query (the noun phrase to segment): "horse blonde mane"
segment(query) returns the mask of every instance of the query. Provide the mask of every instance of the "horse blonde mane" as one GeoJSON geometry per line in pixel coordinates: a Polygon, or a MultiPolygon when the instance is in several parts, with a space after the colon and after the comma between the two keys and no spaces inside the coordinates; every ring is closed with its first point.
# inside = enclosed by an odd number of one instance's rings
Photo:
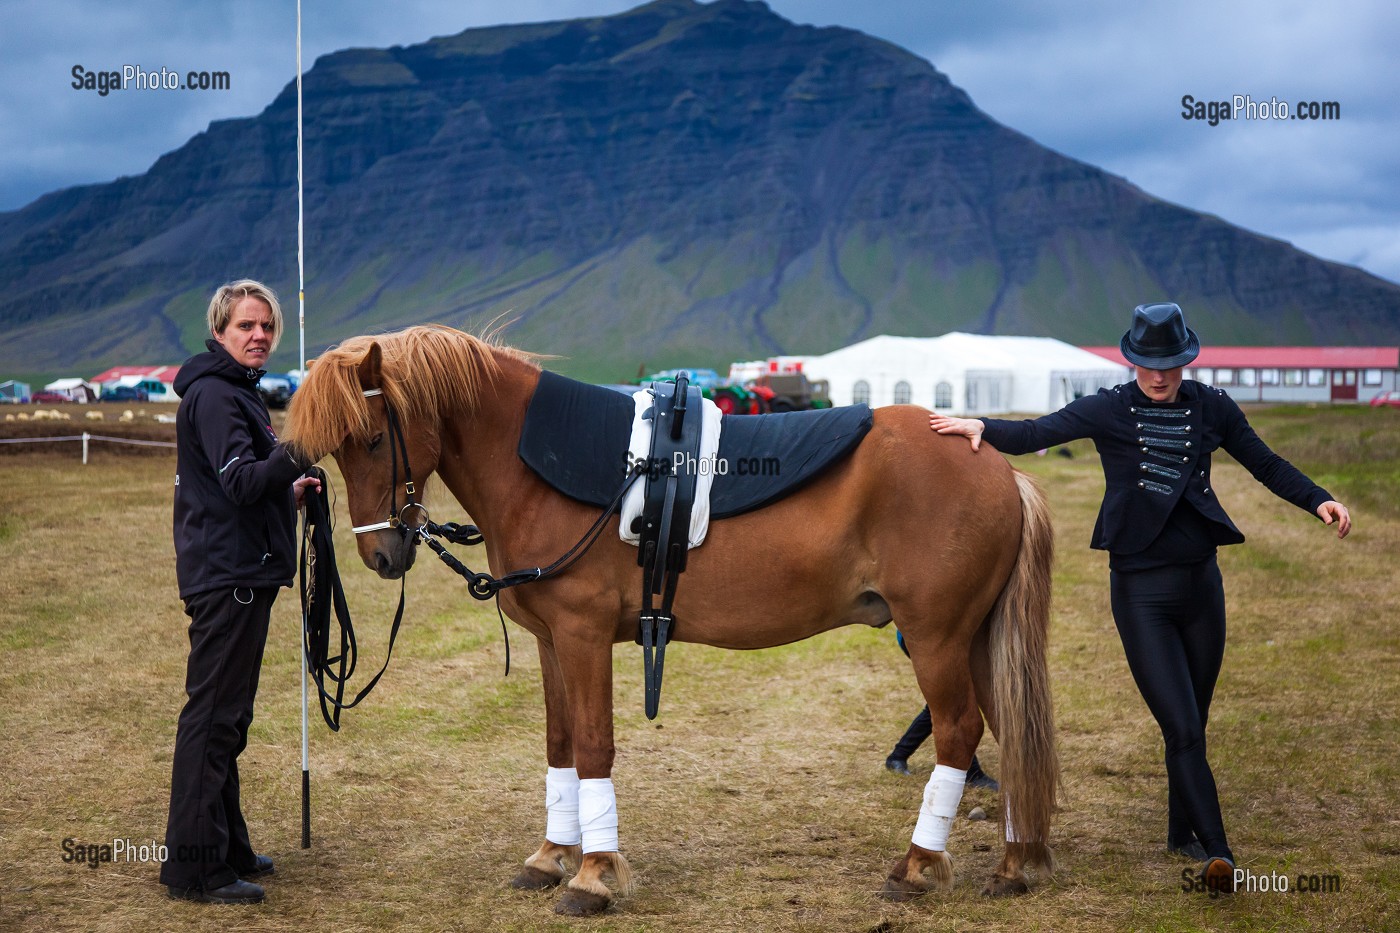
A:
{"type": "Polygon", "coordinates": [[[314,361],[291,401],[282,439],[300,454],[316,461],[339,448],[347,439],[367,443],[375,429],[363,390],[377,386],[405,422],[436,424],[448,412],[471,411],[499,372],[501,355],[534,362],[536,356],[496,344],[494,334],[483,339],[443,325],[421,325],[386,334],[354,337],[330,349],[314,361]],[[376,344],[381,354],[379,386],[362,385],[360,369],[376,344]]]}

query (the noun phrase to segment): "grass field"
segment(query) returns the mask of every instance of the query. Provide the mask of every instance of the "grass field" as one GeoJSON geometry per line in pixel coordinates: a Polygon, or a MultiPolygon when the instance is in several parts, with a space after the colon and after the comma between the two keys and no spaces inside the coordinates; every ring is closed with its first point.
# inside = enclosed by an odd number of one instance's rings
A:
{"type": "MultiPolygon", "coordinates": [[[[883,771],[884,755],[922,703],[891,631],[846,630],[780,649],[738,654],[680,644],[672,649],[660,720],[644,720],[638,648],[616,650],[621,845],[638,873],[638,891],[600,919],[566,922],[550,913],[556,895],[513,892],[505,884],[542,835],[544,762],[538,664],[529,636],[512,626],[510,677],[495,610],[467,598],[458,579],[426,558],[410,576],[407,617],[389,674],[335,735],[313,718],[314,847],[299,849],[300,741],[297,608],[290,590],[276,606],[251,741],[239,764],[255,843],[278,862],[264,906],[238,909],[173,903],[162,895],[155,864],[65,862],[64,839],[84,844],[161,842],[187,642],[174,576],[169,517],[174,456],[97,448],[85,468],[73,448],[0,457],[0,930],[614,930],[637,931],[1383,930],[1400,928],[1400,637],[1395,626],[1400,595],[1400,411],[1281,408],[1250,413],[1261,435],[1351,506],[1357,527],[1347,541],[1264,490],[1221,454],[1215,486],[1250,541],[1221,552],[1230,612],[1229,643],[1210,728],[1211,755],[1235,852],[1254,874],[1336,876],[1340,892],[1253,893],[1215,900],[1181,891],[1183,863],[1164,854],[1166,788],[1160,736],[1132,685],[1108,610],[1106,556],[1086,548],[1103,481],[1090,445],[1073,444],[1075,457],[1018,457],[1046,486],[1059,533],[1051,664],[1066,794],[1054,831],[1060,871],[1021,899],[987,902],[978,893],[1000,854],[996,824],[958,819],[950,844],[959,879],[952,895],[892,906],[875,897],[886,871],[908,844],[933,750],[920,750],[914,780],[883,771]]],[[[378,667],[398,590],[361,568],[345,531],[338,545],[367,666],[378,667]]],[[[961,809],[996,806],[986,791],[969,791],[961,809]]],[[[998,753],[987,739],[980,756],[994,774],[998,753]]]]}

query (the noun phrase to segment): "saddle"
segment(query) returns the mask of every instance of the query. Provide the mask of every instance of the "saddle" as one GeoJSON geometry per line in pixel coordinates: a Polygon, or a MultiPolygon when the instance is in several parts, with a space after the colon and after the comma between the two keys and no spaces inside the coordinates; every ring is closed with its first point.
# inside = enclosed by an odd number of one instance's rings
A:
{"type": "MultiPolygon", "coordinates": [[[[646,474],[645,506],[641,520],[638,562],[643,572],[643,602],[637,639],[643,650],[647,717],[654,720],[658,710],[665,651],[676,622],[670,610],[679,576],[687,564],[690,514],[695,498],[696,473],[651,467],[696,461],[700,440],[702,394],[679,377],[676,383],[655,383],[651,458],[638,466],[646,474]]],[[[855,449],[873,424],[872,411],[864,404],[824,410],[723,418],[716,463],[726,468],[715,475],[710,500],[711,520],[720,520],[770,505],[795,492],[855,449]]],[[[545,371],[529,404],[516,453],[545,483],[568,497],[603,509],[612,504],[629,477],[628,450],[635,407],[631,397],[615,390],[583,383],[545,371]]]]}
{"type": "MultiPolygon", "coordinates": [[[[872,410],[863,404],[829,409],[760,415],[724,415],[717,459],[730,465],[729,472],[716,476],[711,495],[711,519],[722,520],[773,504],[805,486],[855,449],[873,424],[872,410]]],[[[529,404],[517,451],[521,460],[548,485],[565,496],[599,508],[607,508],[628,476],[628,447],[635,408],[631,395],[601,386],[582,383],[545,370],[529,404]]]]}

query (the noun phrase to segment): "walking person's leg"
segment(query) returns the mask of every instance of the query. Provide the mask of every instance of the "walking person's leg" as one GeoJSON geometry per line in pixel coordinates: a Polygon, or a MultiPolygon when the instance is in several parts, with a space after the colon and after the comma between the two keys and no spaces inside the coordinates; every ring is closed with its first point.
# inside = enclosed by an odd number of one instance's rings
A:
{"type": "Polygon", "coordinates": [[[910,756],[928,739],[932,732],[932,725],[930,709],[926,704],[898,741],[886,760],[886,768],[904,774],[909,774],[907,763],[910,756]]]}
{"type": "Polygon", "coordinates": [[[1218,633],[1195,631],[1188,637],[1187,630],[1196,620],[1196,595],[1191,590],[1194,574],[1191,567],[1170,567],[1129,573],[1111,572],[1111,593],[1114,616],[1133,678],[1162,732],[1170,791],[1207,855],[1232,858],[1225,835],[1214,778],[1206,760],[1204,724],[1206,711],[1199,706],[1198,698],[1208,705],[1223,648],[1223,623],[1218,633]],[[1202,638],[1209,633],[1208,644],[1187,644],[1202,638]]]}

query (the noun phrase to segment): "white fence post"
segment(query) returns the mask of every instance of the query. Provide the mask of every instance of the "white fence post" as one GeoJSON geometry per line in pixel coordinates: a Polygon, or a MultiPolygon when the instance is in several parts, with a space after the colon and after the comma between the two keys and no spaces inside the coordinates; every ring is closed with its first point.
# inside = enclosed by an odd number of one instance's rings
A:
{"type": "Polygon", "coordinates": [[[91,434],[85,431],[82,435],[82,461],[84,465],[87,465],[88,461],[89,439],[91,434]]]}

